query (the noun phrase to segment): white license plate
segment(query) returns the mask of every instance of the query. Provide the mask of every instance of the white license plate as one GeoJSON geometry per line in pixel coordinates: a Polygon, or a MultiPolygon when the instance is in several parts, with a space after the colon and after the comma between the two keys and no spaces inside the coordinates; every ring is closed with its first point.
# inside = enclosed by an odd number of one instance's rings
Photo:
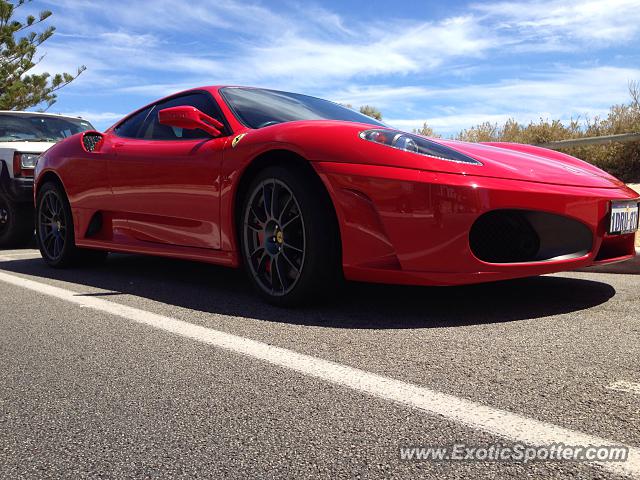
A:
{"type": "Polygon", "coordinates": [[[612,201],[611,206],[611,213],[609,225],[609,234],[623,234],[635,232],[638,228],[639,216],[639,203],[636,201],[612,201]]]}

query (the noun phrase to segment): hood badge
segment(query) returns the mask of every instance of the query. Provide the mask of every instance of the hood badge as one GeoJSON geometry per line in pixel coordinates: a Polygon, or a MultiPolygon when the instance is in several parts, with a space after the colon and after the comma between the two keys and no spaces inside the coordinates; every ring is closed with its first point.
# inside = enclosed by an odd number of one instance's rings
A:
{"type": "Polygon", "coordinates": [[[232,148],[235,148],[240,141],[246,136],[246,132],[242,134],[238,135],[233,139],[232,144],[232,148]]]}

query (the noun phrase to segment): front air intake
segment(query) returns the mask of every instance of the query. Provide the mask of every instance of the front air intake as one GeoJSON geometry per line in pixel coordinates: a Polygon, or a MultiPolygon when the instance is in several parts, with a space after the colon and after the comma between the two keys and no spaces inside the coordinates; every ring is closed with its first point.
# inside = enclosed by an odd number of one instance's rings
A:
{"type": "Polygon", "coordinates": [[[545,212],[525,210],[494,210],[481,215],[472,226],[469,236],[469,244],[474,255],[481,261],[500,264],[515,263],[541,262],[581,257],[588,254],[592,250],[593,235],[588,227],[575,219],[545,212]]]}
{"type": "Polygon", "coordinates": [[[96,151],[98,151],[102,143],[103,137],[101,133],[95,132],[90,132],[83,133],[82,142],[83,146],[86,151],[90,153],[96,151]]]}
{"type": "Polygon", "coordinates": [[[481,260],[491,263],[509,263],[534,261],[540,247],[540,238],[521,212],[509,210],[497,210],[482,215],[474,224],[470,233],[470,245],[475,256],[481,260]]]}

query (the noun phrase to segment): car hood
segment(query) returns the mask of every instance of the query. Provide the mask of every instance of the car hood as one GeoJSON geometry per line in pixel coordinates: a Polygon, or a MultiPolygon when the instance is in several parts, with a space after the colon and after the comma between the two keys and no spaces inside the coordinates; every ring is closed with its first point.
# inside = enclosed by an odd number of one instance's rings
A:
{"type": "Polygon", "coordinates": [[[612,176],[590,164],[565,154],[535,146],[509,143],[471,143],[436,139],[432,139],[482,162],[483,166],[473,173],[474,175],[571,186],[611,188],[618,187],[624,184],[612,176]]]}
{"type": "Polygon", "coordinates": [[[19,152],[28,153],[43,153],[55,144],[55,142],[0,142],[0,149],[8,149],[19,152]]]}
{"type": "Polygon", "coordinates": [[[609,174],[586,162],[559,152],[530,145],[507,143],[472,143],[436,138],[428,139],[480,161],[483,165],[476,165],[454,162],[403,151],[363,140],[360,133],[367,130],[381,128],[373,125],[330,120],[287,122],[249,131],[247,139],[242,141],[240,149],[250,149],[255,145],[289,145],[299,147],[296,152],[312,161],[325,161],[372,164],[447,173],[581,187],[620,188],[624,184],[609,174]]]}

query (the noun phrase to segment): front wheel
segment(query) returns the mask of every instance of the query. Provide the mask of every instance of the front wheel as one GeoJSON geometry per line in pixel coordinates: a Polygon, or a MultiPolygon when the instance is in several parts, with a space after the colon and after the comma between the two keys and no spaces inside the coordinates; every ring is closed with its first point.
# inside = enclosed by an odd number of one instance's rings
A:
{"type": "Polygon", "coordinates": [[[37,196],[36,205],[36,236],[41,254],[46,263],[55,268],[61,268],[80,263],[95,263],[103,261],[107,257],[107,252],[77,248],[75,243],[73,219],[70,206],[64,191],[57,183],[49,182],[42,186],[37,196]]]}
{"type": "Polygon", "coordinates": [[[302,168],[287,168],[280,166],[271,166],[260,172],[250,186],[242,208],[240,234],[244,265],[250,279],[258,291],[268,302],[281,306],[291,306],[317,301],[335,288],[340,275],[340,250],[338,229],[331,203],[319,180],[302,168]]]}

